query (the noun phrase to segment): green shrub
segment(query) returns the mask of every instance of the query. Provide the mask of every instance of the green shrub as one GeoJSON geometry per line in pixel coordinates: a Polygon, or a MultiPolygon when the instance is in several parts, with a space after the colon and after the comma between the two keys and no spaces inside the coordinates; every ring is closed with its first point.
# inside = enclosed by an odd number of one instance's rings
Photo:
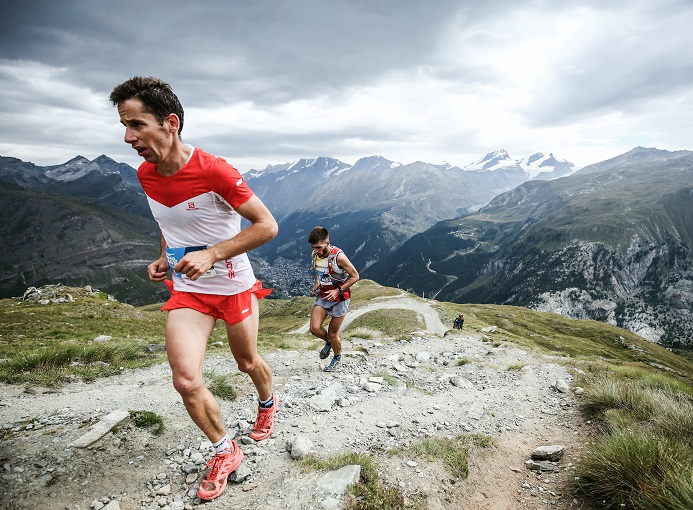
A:
{"type": "Polygon", "coordinates": [[[150,411],[134,410],[129,411],[131,420],[136,427],[141,428],[153,429],[152,432],[155,435],[161,435],[163,432],[165,427],[163,418],[155,413],[150,411]]]}
{"type": "Polygon", "coordinates": [[[218,398],[225,400],[232,401],[237,398],[237,394],[232,384],[233,375],[229,374],[219,374],[212,372],[205,372],[204,375],[205,383],[210,392],[218,398]]]}

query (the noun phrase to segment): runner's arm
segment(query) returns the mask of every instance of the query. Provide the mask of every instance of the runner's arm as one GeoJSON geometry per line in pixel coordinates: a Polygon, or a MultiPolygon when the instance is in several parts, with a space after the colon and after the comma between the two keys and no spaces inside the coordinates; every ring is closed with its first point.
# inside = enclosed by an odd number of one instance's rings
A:
{"type": "Polygon", "coordinates": [[[251,224],[234,237],[212,246],[207,249],[188,253],[176,264],[174,271],[185,273],[193,282],[212,267],[214,263],[220,260],[225,260],[249,251],[271,240],[276,236],[278,229],[276,221],[271,213],[257,196],[253,195],[249,200],[235,209],[242,217],[248,220],[251,224]]]}
{"type": "Polygon", "coordinates": [[[314,283],[312,289],[312,291],[311,291],[313,295],[317,295],[318,290],[320,286],[317,273],[315,274],[314,283]]]}
{"type": "Polygon", "coordinates": [[[165,280],[169,269],[169,265],[166,258],[166,242],[163,235],[160,230],[160,239],[161,253],[160,258],[149,264],[147,268],[150,280],[155,282],[159,282],[165,280]]]}

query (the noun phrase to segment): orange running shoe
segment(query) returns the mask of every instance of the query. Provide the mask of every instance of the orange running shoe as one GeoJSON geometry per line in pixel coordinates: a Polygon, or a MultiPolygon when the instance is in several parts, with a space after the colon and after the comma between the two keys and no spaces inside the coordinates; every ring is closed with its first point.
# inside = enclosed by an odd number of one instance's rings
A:
{"type": "Polygon", "coordinates": [[[200,499],[207,500],[213,500],[222,494],[226,487],[228,476],[239,467],[244,457],[242,452],[235,441],[231,441],[234,448],[232,452],[225,454],[216,454],[207,465],[211,468],[207,476],[201,483],[198,489],[197,494],[200,499]]]}
{"type": "Polygon", "coordinates": [[[255,441],[259,441],[265,439],[270,436],[273,428],[274,421],[274,417],[277,411],[278,405],[278,399],[276,395],[274,395],[274,401],[272,407],[266,409],[258,406],[258,414],[255,423],[250,432],[249,437],[255,441]]]}

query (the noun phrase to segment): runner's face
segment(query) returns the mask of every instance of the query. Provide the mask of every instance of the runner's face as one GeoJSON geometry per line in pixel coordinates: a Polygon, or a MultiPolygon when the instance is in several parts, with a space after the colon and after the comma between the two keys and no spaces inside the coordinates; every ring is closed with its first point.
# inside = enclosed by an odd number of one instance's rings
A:
{"type": "Polygon", "coordinates": [[[323,258],[327,257],[329,255],[330,245],[329,239],[322,242],[311,245],[313,249],[313,253],[315,253],[318,257],[323,258]]]}
{"type": "Polygon", "coordinates": [[[145,112],[142,102],[138,99],[134,98],[124,101],[118,108],[121,123],[126,127],[124,141],[132,146],[137,152],[142,157],[149,163],[158,164],[165,160],[171,151],[173,140],[172,126],[168,118],[161,126],[154,115],[145,112]]]}

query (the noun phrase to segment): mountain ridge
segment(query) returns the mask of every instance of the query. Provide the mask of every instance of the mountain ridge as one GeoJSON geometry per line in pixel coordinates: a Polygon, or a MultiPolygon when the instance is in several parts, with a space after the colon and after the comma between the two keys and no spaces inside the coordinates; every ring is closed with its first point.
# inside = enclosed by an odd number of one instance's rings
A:
{"type": "Polygon", "coordinates": [[[693,334],[693,264],[691,258],[693,230],[693,151],[672,152],[637,148],[620,156],[583,169],[570,176],[550,181],[528,181],[508,192],[499,195],[475,213],[442,222],[410,239],[396,252],[366,270],[363,276],[373,278],[377,273],[388,275],[379,282],[455,302],[487,302],[524,305],[577,318],[592,318],[630,329],[653,341],[663,341],[668,344],[687,343],[693,334]]]}

